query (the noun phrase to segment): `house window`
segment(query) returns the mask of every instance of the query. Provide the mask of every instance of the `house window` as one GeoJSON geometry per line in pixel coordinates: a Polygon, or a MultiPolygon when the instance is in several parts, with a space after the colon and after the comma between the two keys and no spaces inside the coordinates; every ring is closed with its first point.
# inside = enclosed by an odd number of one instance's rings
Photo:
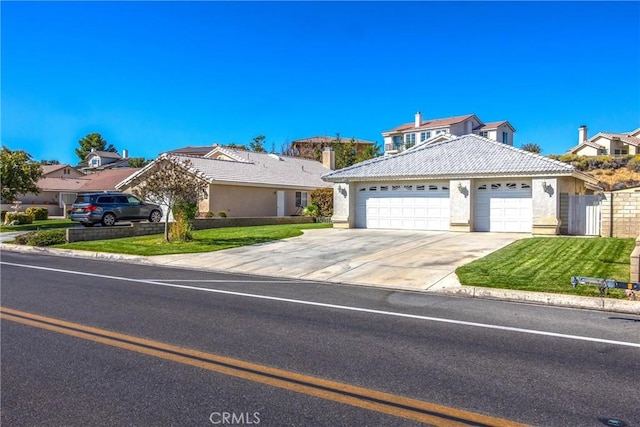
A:
{"type": "Polygon", "coordinates": [[[501,189],[502,185],[499,183],[495,183],[497,184],[491,184],[491,189],[497,190],[495,189],[501,189]]]}
{"type": "Polygon", "coordinates": [[[423,141],[425,141],[426,137],[426,132],[421,132],[420,136],[421,135],[420,139],[421,143],[423,141]]]}
{"type": "Polygon", "coordinates": [[[517,184],[515,183],[506,183],[506,187],[509,189],[517,189],[517,184]]]}
{"type": "Polygon", "coordinates": [[[628,154],[628,150],[622,149],[614,149],[614,155],[626,155],[628,154]]]}
{"type": "Polygon", "coordinates": [[[417,191],[424,191],[425,189],[425,185],[417,185],[416,188],[417,191]]]}
{"type": "Polygon", "coordinates": [[[97,157],[93,157],[90,162],[90,164],[92,167],[96,167],[99,166],[99,159],[97,157]]]}
{"type": "Polygon", "coordinates": [[[296,207],[306,207],[307,205],[307,199],[308,193],[306,192],[297,192],[295,193],[296,197],[296,207]]]}
{"type": "Polygon", "coordinates": [[[393,149],[396,150],[400,150],[402,146],[402,136],[394,136],[392,140],[393,149]]]}
{"type": "Polygon", "coordinates": [[[481,131],[480,130],[479,135],[483,137],[488,138],[488,131],[481,131]]]}
{"type": "Polygon", "coordinates": [[[380,186],[380,191],[388,191],[389,187],[388,189],[388,186],[380,186]]]}
{"type": "Polygon", "coordinates": [[[401,187],[399,186],[401,185],[393,185],[392,187],[392,191],[399,191],[401,187]]]}
{"type": "Polygon", "coordinates": [[[404,185],[404,189],[407,191],[411,191],[413,190],[413,186],[411,185],[404,185]]]}
{"type": "Polygon", "coordinates": [[[429,185],[428,188],[431,191],[438,190],[438,186],[436,185],[429,185]]]}
{"type": "Polygon", "coordinates": [[[502,132],[502,141],[504,144],[508,144],[508,133],[506,132],[502,132]]]}
{"type": "Polygon", "coordinates": [[[415,133],[410,133],[405,135],[405,144],[406,148],[409,148],[415,145],[415,137],[416,137],[415,133]]]}

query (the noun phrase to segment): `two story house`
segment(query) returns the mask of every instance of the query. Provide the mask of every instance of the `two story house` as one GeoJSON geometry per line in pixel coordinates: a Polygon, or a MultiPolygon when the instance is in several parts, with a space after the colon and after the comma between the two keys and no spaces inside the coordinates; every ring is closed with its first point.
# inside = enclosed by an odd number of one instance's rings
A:
{"type": "Polygon", "coordinates": [[[630,132],[618,133],[600,132],[588,139],[588,130],[586,125],[581,125],[578,131],[578,145],[575,146],[568,150],[568,154],[573,154],[587,156],[610,155],[615,157],[640,154],[640,128],[630,132]]]}
{"type": "Polygon", "coordinates": [[[513,146],[513,136],[516,131],[508,121],[500,121],[484,123],[474,114],[436,119],[423,119],[422,114],[418,111],[413,122],[403,124],[383,133],[385,154],[395,154],[420,144],[435,142],[445,135],[456,136],[474,134],[488,138],[508,145],[513,146]]]}
{"type": "Polygon", "coordinates": [[[124,149],[122,156],[116,152],[112,152],[96,150],[92,148],[85,158],[85,162],[77,167],[84,173],[94,173],[101,170],[121,168],[130,168],[129,162],[128,151],[124,149]]]}

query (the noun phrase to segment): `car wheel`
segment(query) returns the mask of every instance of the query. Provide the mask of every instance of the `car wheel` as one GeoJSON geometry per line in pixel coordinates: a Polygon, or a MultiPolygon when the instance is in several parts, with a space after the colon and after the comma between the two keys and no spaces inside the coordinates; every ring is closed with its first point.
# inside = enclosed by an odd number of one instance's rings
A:
{"type": "Polygon", "coordinates": [[[104,215],[102,219],[102,225],[105,226],[112,226],[115,224],[116,220],[116,219],[115,215],[111,213],[108,213],[104,215]]]}
{"type": "Polygon", "coordinates": [[[160,222],[162,215],[160,211],[154,210],[151,214],[149,220],[150,222],[154,222],[155,223],[160,222]]]}

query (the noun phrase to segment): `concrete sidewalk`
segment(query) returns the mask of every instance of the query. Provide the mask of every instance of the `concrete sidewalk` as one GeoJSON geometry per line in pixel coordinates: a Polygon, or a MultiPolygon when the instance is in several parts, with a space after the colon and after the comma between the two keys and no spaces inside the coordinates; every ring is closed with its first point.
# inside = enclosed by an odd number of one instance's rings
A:
{"type": "Polygon", "coordinates": [[[276,277],[293,278],[425,292],[432,292],[469,297],[499,299],[509,301],[600,310],[640,315],[640,301],[632,301],[531,292],[461,286],[455,274],[456,268],[497,250],[519,239],[531,237],[527,234],[505,233],[464,233],[386,230],[342,229],[307,229],[302,236],[255,245],[206,253],[169,255],[146,257],[79,251],[26,247],[0,243],[0,248],[28,252],[41,252],[60,255],[108,259],[127,262],[276,277]]]}

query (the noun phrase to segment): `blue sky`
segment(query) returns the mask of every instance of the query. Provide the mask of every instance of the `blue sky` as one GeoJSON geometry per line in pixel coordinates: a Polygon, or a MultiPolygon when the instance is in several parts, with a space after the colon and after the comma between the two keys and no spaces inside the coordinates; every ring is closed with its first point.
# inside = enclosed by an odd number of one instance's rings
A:
{"type": "Polygon", "coordinates": [[[27,150],[36,160],[54,159],[75,165],[79,138],[96,131],[119,150],[127,149],[132,157],[154,158],[163,151],[189,145],[246,144],[255,136],[265,134],[267,150],[289,141],[317,135],[340,135],[382,142],[381,132],[412,120],[417,110],[430,119],[475,113],[483,122],[509,120],[516,129],[515,146],[534,141],[543,147],[543,154],[562,153],[577,143],[579,125],[587,124],[590,136],[600,131],[623,132],[640,127],[640,2],[59,2],[1,2],[1,134],[4,147],[27,150]]]}

